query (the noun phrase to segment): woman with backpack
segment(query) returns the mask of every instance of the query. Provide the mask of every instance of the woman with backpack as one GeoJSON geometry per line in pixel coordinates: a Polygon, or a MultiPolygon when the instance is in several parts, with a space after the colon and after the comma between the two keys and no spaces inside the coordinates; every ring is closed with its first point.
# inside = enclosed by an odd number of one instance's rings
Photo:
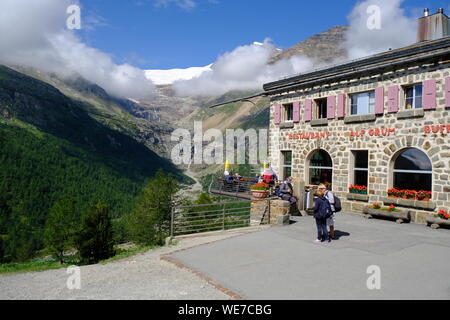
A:
{"type": "Polygon", "coordinates": [[[320,190],[324,190],[325,193],[324,196],[329,202],[331,207],[332,215],[327,219],[326,223],[330,230],[329,229],[330,240],[334,240],[334,226],[336,209],[335,208],[335,198],[332,192],[326,189],[328,188],[323,184],[320,184],[318,188],[320,190]]]}
{"type": "Polygon", "coordinates": [[[327,226],[327,220],[332,214],[331,206],[329,202],[325,197],[326,187],[324,191],[324,189],[319,188],[316,193],[317,198],[315,202],[314,215],[316,222],[317,230],[318,234],[317,238],[314,242],[318,243],[326,241],[330,242],[331,240],[328,233],[327,226]]]}

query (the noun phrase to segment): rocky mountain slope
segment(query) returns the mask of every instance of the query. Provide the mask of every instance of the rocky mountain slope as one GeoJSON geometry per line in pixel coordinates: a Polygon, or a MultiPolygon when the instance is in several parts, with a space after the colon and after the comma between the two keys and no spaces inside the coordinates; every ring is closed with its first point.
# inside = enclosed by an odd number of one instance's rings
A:
{"type": "Polygon", "coordinates": [[[298,43],[292,47],[282,51],[273,57],[270,62],[273,63],[279,60],[287,59],[295,55],[300,55],[305,56],[313,60],[318,65],[331,63],[336,60],[347,57],[347,53],[343,45],[345,39],[345,35],[348,30],[348,26],[336,26],[324,32],[314,35],[309,38],[298,43]]]}

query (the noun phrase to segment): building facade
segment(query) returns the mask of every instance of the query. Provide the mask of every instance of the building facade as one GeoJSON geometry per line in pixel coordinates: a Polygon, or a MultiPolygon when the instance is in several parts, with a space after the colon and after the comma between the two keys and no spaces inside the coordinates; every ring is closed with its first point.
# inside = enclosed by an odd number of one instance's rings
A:
{"type": "Polygon", "coordinates": [[[282,179],[291,175],[294,179],[301,209],[308,209],[313,205],[307,192],[323,182],[341,198],[344,211],[362,212],[364,206],[377,202],[408,208],[412,211],[412,222],[424,224],[427,215],[441,209],[450,210],[450,38],[446,35],[436,40],[422,41],[411,46],[383,53],[355,61],[266,84],[263,89],[271,99],[269,146],[269,157],[272,167],[282,179]],[[392,193],[407,194],[402,190],[423,191],[405,199],[388,197],[392,193]],[[367,194],[349,192],[350,185],[357,185],[356,190],[367,188],[367,194]]]}

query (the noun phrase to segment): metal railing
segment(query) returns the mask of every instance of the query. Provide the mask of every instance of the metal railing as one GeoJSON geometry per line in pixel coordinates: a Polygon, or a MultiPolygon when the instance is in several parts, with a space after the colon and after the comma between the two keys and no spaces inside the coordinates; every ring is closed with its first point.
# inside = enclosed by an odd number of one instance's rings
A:
{"type": "Polygon", "coordinates": [[[209,188],[209,193],[217,195],[221,195],[231,197],[245,199],[252,199],[251,192],[251,188],[254,184],[258,183],[258,177],[241,177],[238,181],[238,179],[228,182],[223,178],[213,178],[212,182],[209,188]]]}
{"type": "Polygon", "coordinates": [[[214,231],[222,231],[250,226],[250,214],[252,201],[241,201],[237,202],[231,202],[207,204],[203,205],[180,206],[172,208],[171,225],[171,237],[192,234],[214,231]]]}

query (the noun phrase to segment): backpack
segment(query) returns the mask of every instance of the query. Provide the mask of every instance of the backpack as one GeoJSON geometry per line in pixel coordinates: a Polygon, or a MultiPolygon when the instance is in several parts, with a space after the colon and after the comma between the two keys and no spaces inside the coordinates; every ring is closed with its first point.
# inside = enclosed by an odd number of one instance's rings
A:
{"type": "Polygon", "coordinates": [[[340,212],[342,209],[341,201],[338,197],[334,195],[334,199],[335,201],[334,205],[335,209],[336,212],[340,212]]]}
{"type": "Polygon", "coordinates": [[[333,213],[331,209],[331,206],[328,200],[324,199],[323,200],[319,198],[319,199],[315,200],[318,201],[322,202],[318,204],[316,201],[316,205],[320,205],[319,209],[317,213],[315,211],[315,213],[314,217],[317,219],[327,219],[331,217],[333,213]]]}

